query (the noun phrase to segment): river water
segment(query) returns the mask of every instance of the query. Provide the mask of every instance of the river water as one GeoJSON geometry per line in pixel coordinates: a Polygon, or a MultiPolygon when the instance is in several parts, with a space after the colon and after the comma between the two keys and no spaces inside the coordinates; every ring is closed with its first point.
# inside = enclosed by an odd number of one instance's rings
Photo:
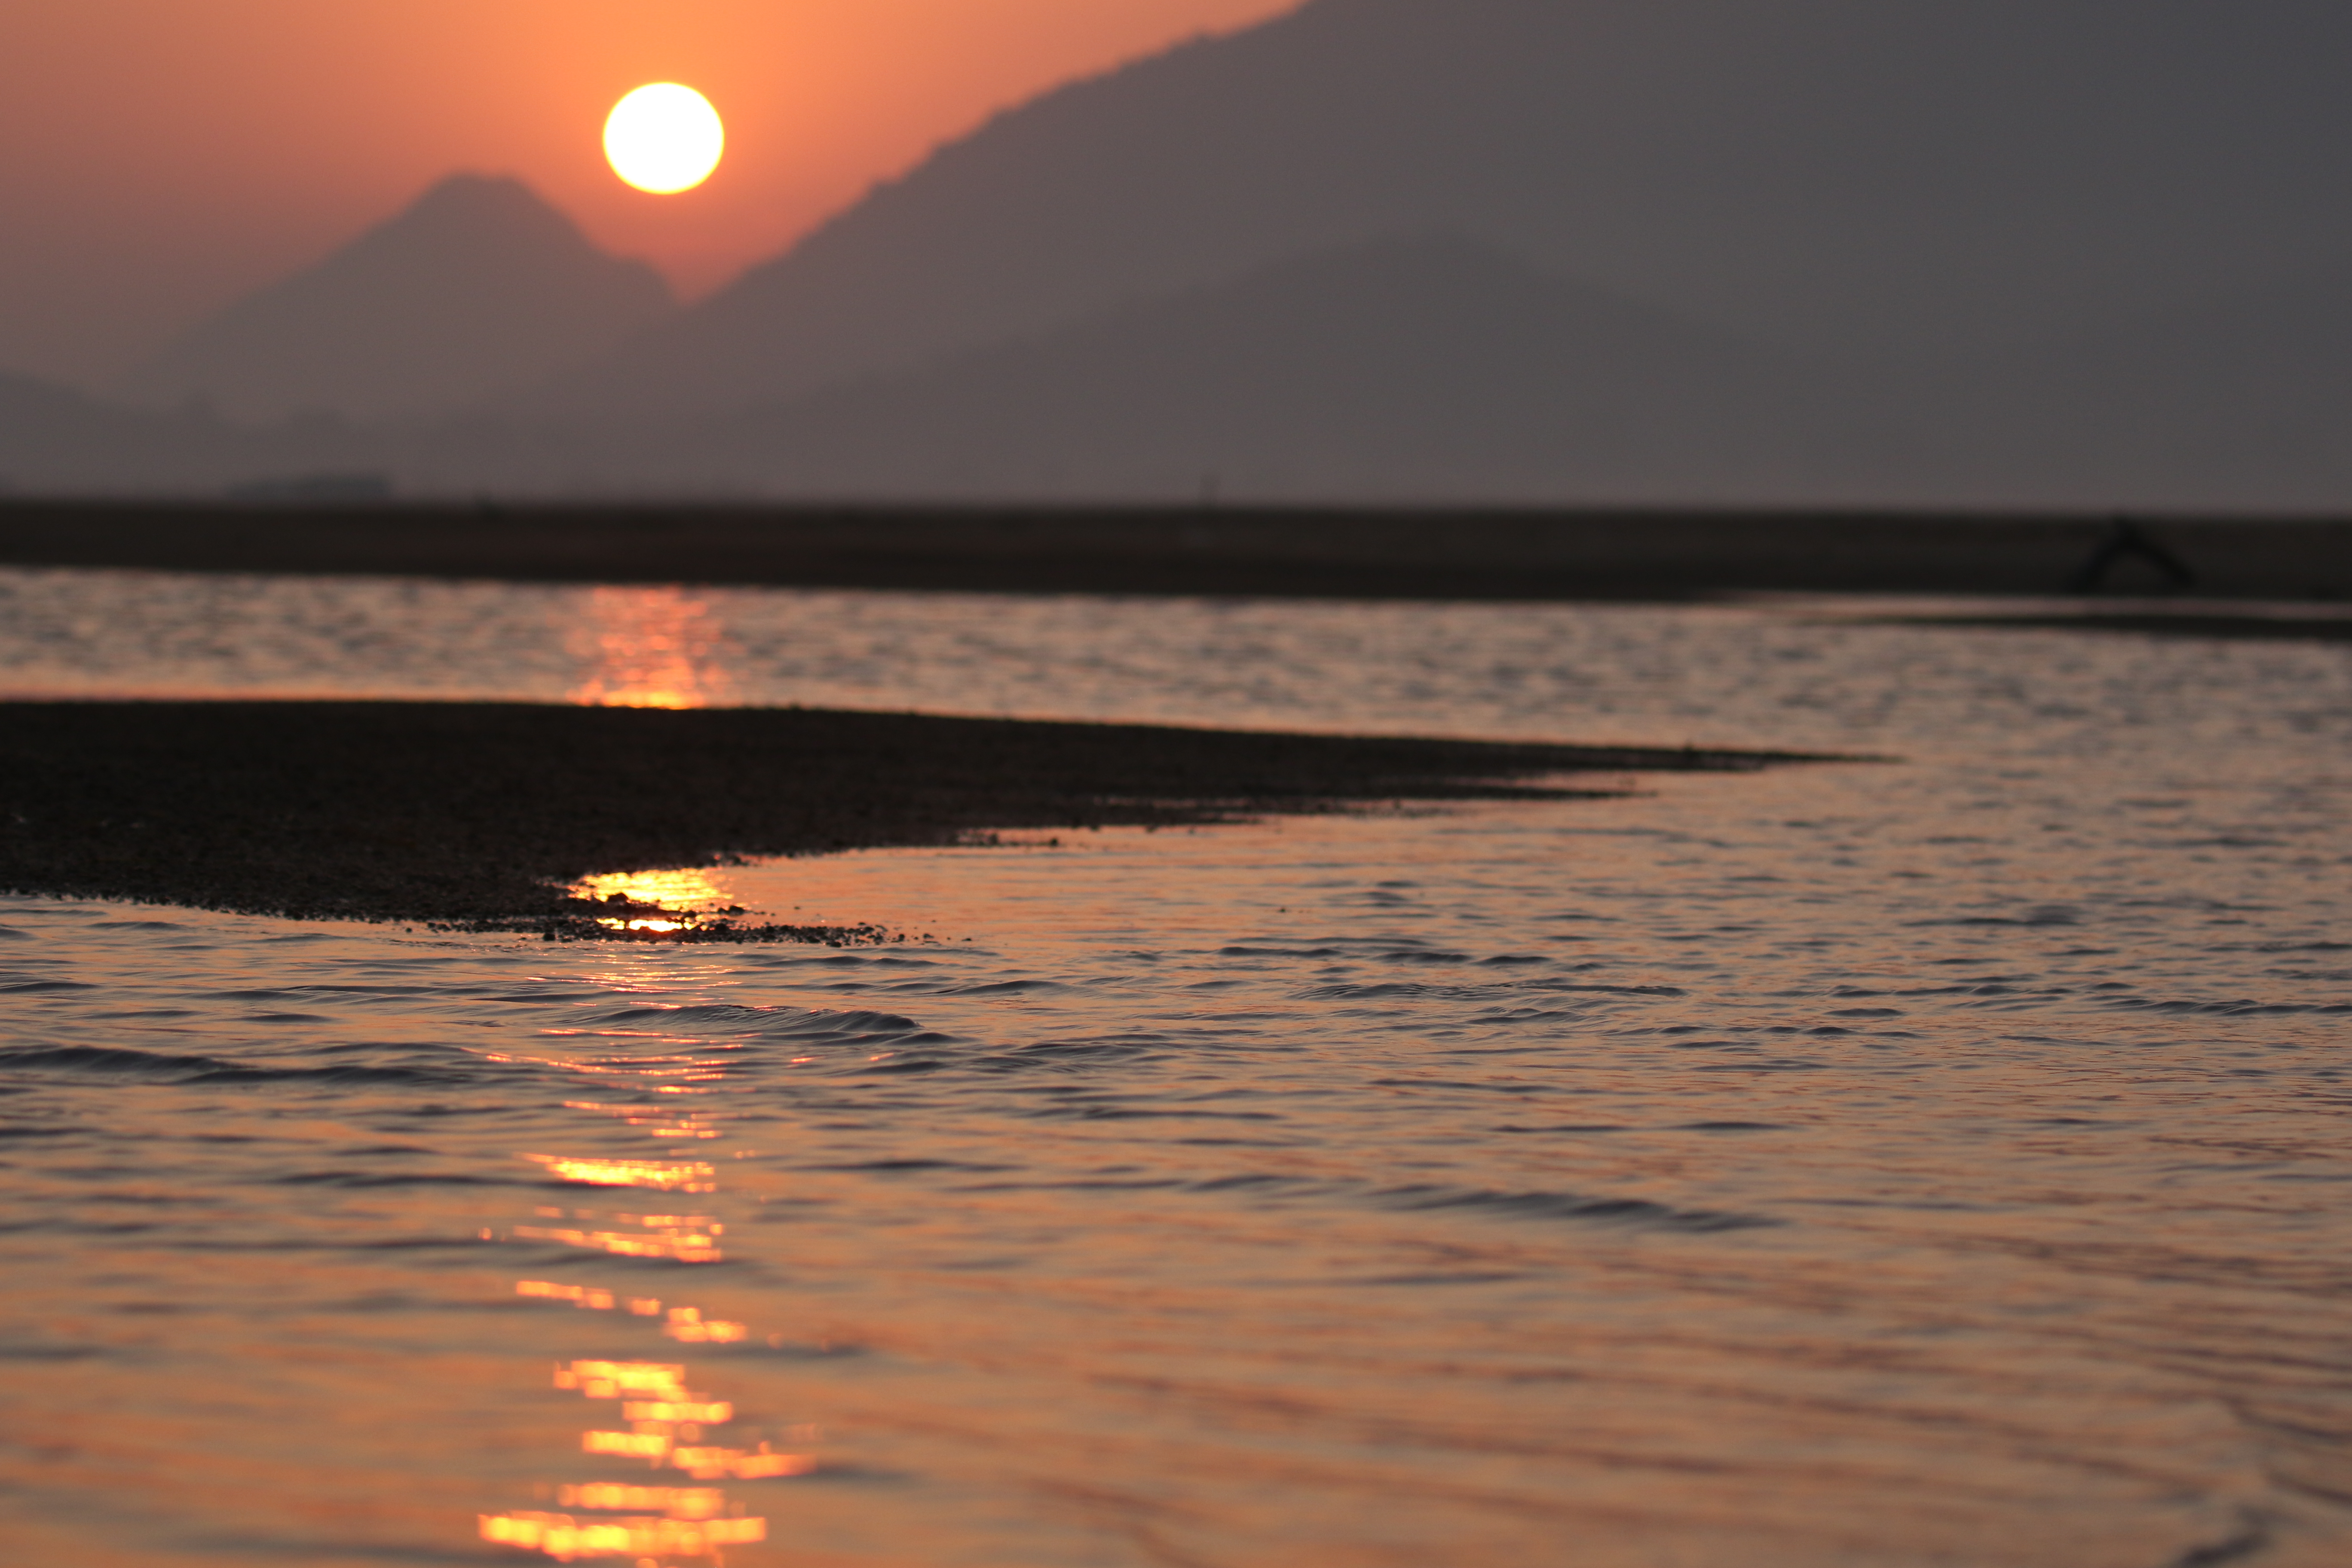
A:
{"type": "Polygon", "coordinates": [[[1304,728],[1838,750],[1887,760],[1623,781],[1626,795],[682,870],[635,889],[917,932],[888,950],[569,946],[22,898],[0,900],[0,1556],[28,1566],[595,1563],[754,1568],[1418,1568],[1436,1564],[2158,1568],[2352,1562],[2351,647],[1874,624],[1884,605],[1803,600],[1713,607],[1517,606],[544,588],[17,571],[0,574],[0,689],[17,695],[373,695],[840,705],[1304,728]]]}

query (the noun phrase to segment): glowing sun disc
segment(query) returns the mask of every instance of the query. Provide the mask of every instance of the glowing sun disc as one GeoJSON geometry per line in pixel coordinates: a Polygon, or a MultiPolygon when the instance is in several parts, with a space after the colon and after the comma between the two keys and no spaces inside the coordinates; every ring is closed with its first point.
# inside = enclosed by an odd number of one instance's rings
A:
{"type": "Polygon", "coordinates": [[[644,85],[625,95],[610,112],[604,130],[604,145],[610,165],[623,181],[640,191],[667,195],[690,189],[704,182],[719,163],[724,146],[724,131],[719,115],[703,95],[684,85],[665,82],[644,85]]]}

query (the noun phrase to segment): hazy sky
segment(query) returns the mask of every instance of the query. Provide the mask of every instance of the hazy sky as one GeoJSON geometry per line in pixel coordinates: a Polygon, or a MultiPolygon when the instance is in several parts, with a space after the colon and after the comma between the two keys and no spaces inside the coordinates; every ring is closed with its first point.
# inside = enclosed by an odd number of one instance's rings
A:
{"type": "Polygon", "coordinates": [[[85,382],[105,379],[213,308],[325,252],[456,168],[520,174],[614,249],[651,258],[689,292],[709,287],[1000,107],[1201,31],[1231,28],[1292,8],[1296,0],[15,0],[0,58],[0,368],[85,382]],[[604,164],[598,139],[605,110],[633,85],[682,79],[709,95],[729,126],[729,157],[708,186],[680,197],[643,196],[622,186],[604,164]]]}

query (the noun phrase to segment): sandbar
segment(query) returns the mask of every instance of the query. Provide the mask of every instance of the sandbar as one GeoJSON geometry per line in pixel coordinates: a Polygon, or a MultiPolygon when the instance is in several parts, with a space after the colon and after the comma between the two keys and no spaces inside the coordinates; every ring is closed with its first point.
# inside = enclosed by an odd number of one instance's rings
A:
{"type": "MultiPolygon", "coordinates": [[[[0,890],[163,904],[268,916],[409,921],[449,930],[533,931],[551,939],[613,937],[616,911],[565,894],[585,876],[870,847],[971,843],[1008,831],[1223,823],[1279,814],[1373,808],[1384,803],[1569,798],[1624,791],[1627,773],[1739,770],[1812,758],[1780,753],[1303,734],[800,709],[658,710],[479,703],[248,701],[0,703],[0,890]]],[[[716,917],[664,934],[671,940],[875,941],[888,935],[869,927],[784,927],[716,917]]]]}

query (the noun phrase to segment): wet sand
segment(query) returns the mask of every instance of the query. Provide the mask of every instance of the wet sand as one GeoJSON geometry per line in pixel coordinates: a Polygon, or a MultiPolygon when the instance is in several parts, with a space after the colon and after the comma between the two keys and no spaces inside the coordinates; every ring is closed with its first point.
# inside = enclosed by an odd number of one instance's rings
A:
{"type": "MultiPolygon", "coordinates": [[[[327,702],[0,703],[0,890],[170,904],[264,915],[413,921],[463,929],[539,931],[551,937],[609,937],[603,920],[650,910],[573,900],[562,889],[589,875],[856,848],[971,842],[998,832],[1197,824],[1412,801],[1564,798],[1622,790],[1619,776],[1579,789],[1557,774],[1757,768],[1795,755],[1288,734],[788,709],[671,710],[485,704],[327,702]]],[[[890,935],[872,927],[780,927],[717,917],[670,938],[868,942],[890,935]]]]}

